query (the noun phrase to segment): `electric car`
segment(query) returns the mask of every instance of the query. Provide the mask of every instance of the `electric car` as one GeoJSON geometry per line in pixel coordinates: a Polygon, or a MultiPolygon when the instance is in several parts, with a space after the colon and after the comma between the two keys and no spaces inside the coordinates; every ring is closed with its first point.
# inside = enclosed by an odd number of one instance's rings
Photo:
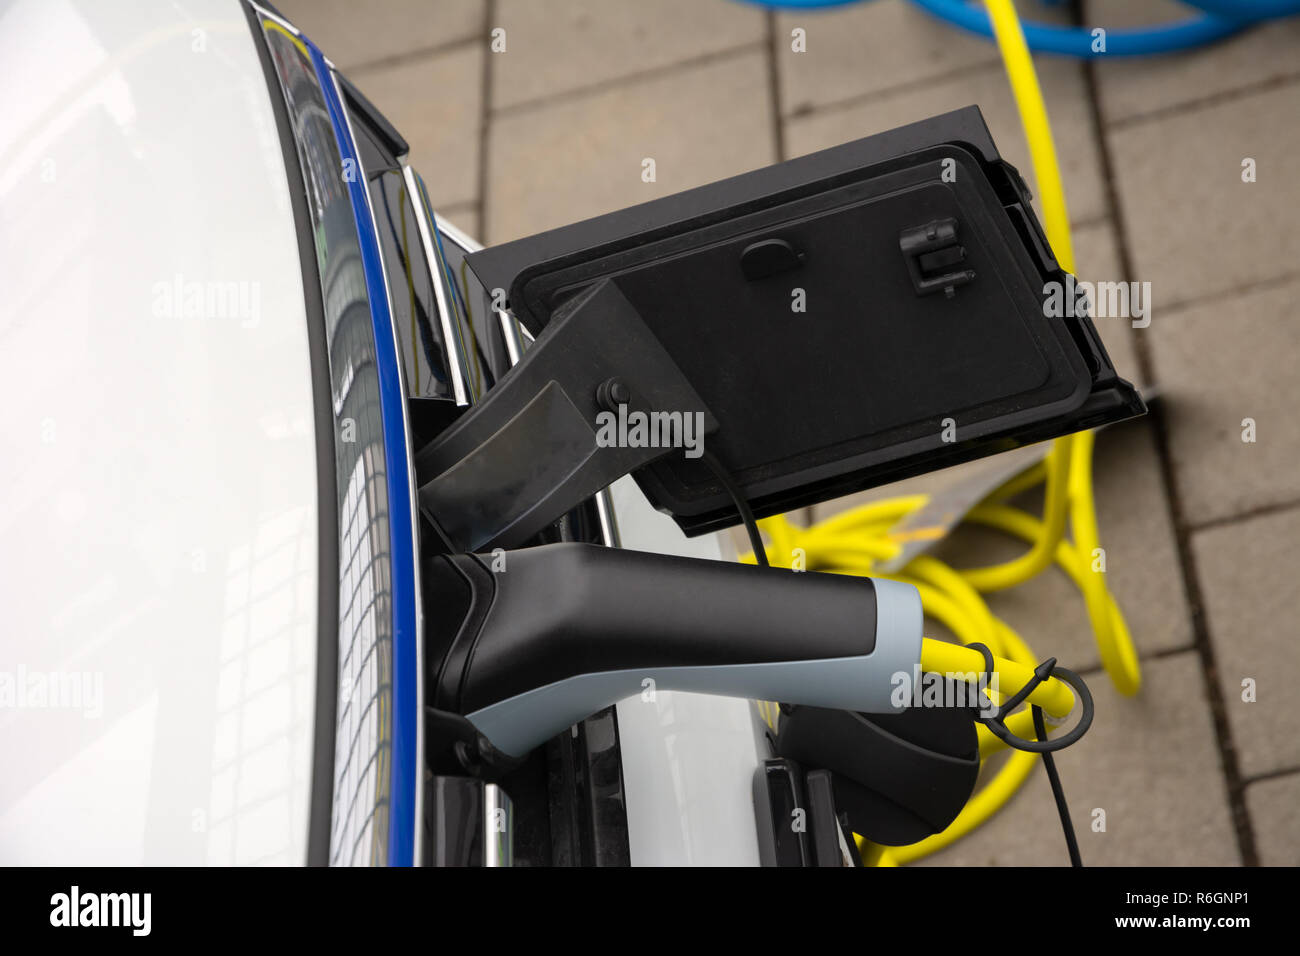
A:
{"type": "MultiPolygon", "coordinates": [[[[9,619],[0,633],[0,857],[7,864],[414,864],[427,860],[427,826],[475,828],[476,823],[425,820],[422,634],[439,619],[438,598],[422,591],[412,448],[481,397],[519,358],[530,337],[465,277],[464,257],[479,246],[433,210],[400,134],[297,28],[271,7],[237,0],[100,4],[91,0],[16,0],[0,8],[0,240],[6,287],[0,322],[4,356],[4,601],[9,619]]],[[[516,863],[757,864],[751,780],[766,747],[752,706],[736,698],[665,692],[603,710],[539,749],[506,803],[516,863]]],[[[723,555],[716,535],[687,539],[627,478],[573,515],[569,538],[710,558],[723,555]]]]}
{"type": "MultiPolygon", "coordinates": [[[[1065,281],[1017,171],[1003,160],[975,106],[486,250],[439,215],[400,131],[288,19],[258,0],[196,0],[188,6],[18,0],[1,11],[0,252],[8,280],[0,327],[5,356],[4,587],[11,618],[0,639],[0,860],[15,863],[442,865],[858,865],[854,833],[875,846],[908,846],[947,828],[972,796],[981,765],[977,721],[1004,745],[1047,756],[1082,736],[1093,716],[1086,684],[1053,660],[1037,667],[922,637],[921,591],[908,581],[771,567],[755,519],[1143,413],[1141,397],[1117,375],[1087,314],[1051,316],[1042,299],[1065,281]],[[922,673],[974,685],[1013,674],[1019,691],[932,707],[919,695],[922,673]],[[759,568],[730,561],[720,530],[743,523],[759,568]],[[1076,725],[1048,741],[1043,717],[1063,718],[1082,703],[1076,725]],[[797,322],[790,303],[814,303],[797,322]]],[[[1047,469],[1059,486],[1069,447],[1047,469]]]]}

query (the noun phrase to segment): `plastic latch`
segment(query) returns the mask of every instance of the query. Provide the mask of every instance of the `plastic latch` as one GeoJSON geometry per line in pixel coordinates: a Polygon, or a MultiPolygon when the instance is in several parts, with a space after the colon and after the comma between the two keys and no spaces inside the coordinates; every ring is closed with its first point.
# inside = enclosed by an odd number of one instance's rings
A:
{"type": "Polygon", "coordinates": [[[908,269],[914,288],[918,295],[928,295],[942,290],[949,299],[954,296],[956,287],[970,282],[976,277],[973,269],[959,267],[966,261],[966,251],[958,241],[958,224],[956,219],[946,218],[903,230],[899,239],[899,245],[908,269]]]}

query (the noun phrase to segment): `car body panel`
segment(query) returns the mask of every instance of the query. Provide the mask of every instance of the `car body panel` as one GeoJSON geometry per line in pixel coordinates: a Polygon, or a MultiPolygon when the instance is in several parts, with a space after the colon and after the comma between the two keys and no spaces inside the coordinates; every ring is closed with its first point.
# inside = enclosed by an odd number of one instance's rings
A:
{"type": "Polygon", "coordinates": [[[0,708],[0,857],[4,863],[300,863],[305,859],[314,732],[319,534],[313,397],[297,231],[268,87],[243,7],[232,0],[191,0],[185,5],[18,0],[0,12],[0,250],[6,293],[0,305],[0,350],[10,361],[0,384],[3,472],[0,671],[25,698],[0,708]]]}

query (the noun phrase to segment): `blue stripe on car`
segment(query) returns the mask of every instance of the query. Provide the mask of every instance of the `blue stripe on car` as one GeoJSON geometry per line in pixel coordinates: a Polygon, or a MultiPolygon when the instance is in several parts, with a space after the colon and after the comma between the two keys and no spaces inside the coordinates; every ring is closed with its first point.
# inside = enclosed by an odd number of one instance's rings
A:
{"type": "MultiPolygon", "coordinates": [[[[358,234],[375,336],[390,512],[393,632],[392,743],[388,863],[395,866],[413,866],[416,820],[418,702],[415,547],[412,531],[413,505],[410,492],[408,451],[403,423],[405,397],[399,378],[399,365],[379,247],[363,177],[357,176],[347,183],[358,234]]],[[[351,160],[359,171],[362,167],[329,67],[319,49],[307,41],[343,160],[351,160]]]]}

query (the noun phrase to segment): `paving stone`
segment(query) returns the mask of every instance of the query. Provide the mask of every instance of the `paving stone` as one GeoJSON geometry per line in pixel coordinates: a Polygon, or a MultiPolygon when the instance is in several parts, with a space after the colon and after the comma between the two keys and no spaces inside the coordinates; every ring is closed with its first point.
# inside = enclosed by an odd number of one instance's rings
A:
{"type": "Polygon", "coordinates": [[[1300,327],[1294,320],[1295,301],[1300,292],[1300,279],[1164,314],[1156,310],[1151,327],[1155,373],[1165,403],[1177,480],[1187,518],[1194,525],[1300,499],[1300,482],[1294,467],[1300,456],[1300,419],[1295,412],[1295,390],[1283,384],[1295,382],[1300,356],[1300,327]],[[1255,442],[1242,441],[1246,418],[1255,420],[1255,442]]]}
{"type": "Polygon", "coordinates": [[[470,45],[394,65],[350,71],[349,78],[394,125],[410,143],[410,162],[424,177],[431,201],[436,207],[466,203],[477,198],[481,141],[482,46],[470,45]]]}
{"type": "MultiPolygon", "coordinates": [[[[1300,75],[1300,59],[1294,54],[1300,41],[1300,19],[1293,18],[1260,25],[1215,44],[1182,53],[1149,57],[1102,58],[1097,61],[1101,110],[1109,124],[1300,75]]],[[[1189,6],[1169,0],[1146,0],[1140,4],[1127,0],[1085,0],[1087,22],[1111,30],[1174,22],[1197,14],[1189,6]]]]}
{"type": "MultiPolygon", "coordinates": [[[[1055,757],[1085,866],[1239,866],[1240,862],[1198,657],[1191,651],[1149,662],[1143,691],[1135,698],[1122,698],[1099,676],[1088,679],[1096,704],[1094,723],[1084,738],[1055,757]],[[1105,832],[1093,831],[1094,810],[1105,811],[1105,832]]],[[[931,865],[1069,865],[1064,840],[1046,774],[1039,768],[1004,809],[975,833],[921,862],[931,865]]]]}
{"type": "Polygon", "coordinates": [[[821,11],[803,11],[781,14],[777,19],[775,48],[781,95],[781,110],[784,115],[800,114],[825,105],[948,76],[979,65],[995,63],[1000,58],[992,42],[954,29],[905,3],[869,2],[821,11]],[[804,29],[805,52],[795,52],[793,30],[804,29]]]}
{"type": "Polygon", "coordinates": [[[1300,509],[1289,509],[1197,532],[1193,537],[1198,575],[1233,741],[1245,777],[1300,768],[1300,737],[1296,733],[1294,690],[1300,680],[1300,655],[1296,648],[1296,621],[1300,619],[1300,590],[1296,584],[1296,570],[1300,565],[1300,509]],[[1243,702],[1244,679],[1255,680],[1255,702],[1243,702]]]}
{"type": "Polygon", "coordinates": [[[1300,82],[1124,127],[1108,135],[1125,225],[1134,260],[1135,280],[1150,281],[1158,309],[1294,273],[1300,260],[1300,219],[1293,214],[1300,205],[1300,125],[1291,120],[1300,112],[1300,82]],[[1256,160],[1257,182],[1243,182],[1243,160],[1256,160]]]}
{"type": "Polygon", "coordinates": [[[538,108],[495,116],[490,124],[486,241],[501,242],[697,186],[776,161],[765,55],[754,51],[720,58],[709,63],[575,97],[564,98],[538,108]],[[643,160],[654,159],[656,181],[643,182],[643,160]]]}
{"type": "Polygon", "coordinates": [[[1300,813],[1296,812],[1300,804],[1300,774],[1294,773],[1253,783],[1246,788],[1245,799],[1255,833],[1261,864],[1267,866],[1300,866],[1300,813]]]}
{"type": "MultiPolygon", "coordinates": [[[[973,104],[979,106],[1002,155],[1020,170],[1036,196],[1037,188],[1018,114],[1002,65],[996,63],[954,79],[882,94],[852,106],[829,108],[785,121],[786,149],[790,156],[801,155],[973,104]]],[[[1091,113],[1081,66],[1075,61],[1044,58],[1037,65],[1054,132],[1072,222],[1084,222],[1103,218],[1108,213],[1098,150],[1092,130],[1091,113]]]]}
{"type": "Polygon", "coordinates": [[[382,0],[378,2],[359,3],[354,0],[277,0],[275,7],[316,43],[337,66],[346,71],[356,66],[383,61],[446,46],[479,34],[483,30],[486,0],[439,0],[435,4],[422,0],[382,0]]]}
{"type": "Polygon", "coordinates": [[[759,45],[767,35],[762,11],[750,5],[733,2],[686,0],[657,0],[653,4],[635,0],[502,0],[494,9],[492,29],[505,28],[506,50],[493,56],[492,106],[498,108],[546,99],[578,89],[598,87],[629,75],[670,67],[749,44],[759,45]]]}
{"type": "MultiPolygon", "coordinates": [[[[1107,583],[1119,604],[1141,657],[1191,646],[1192,636],[1175,542],[1150,429],[1145,423],[1135,422],[1109,428],[1098,437],[1094,462],[1094,485],[1101,547],[1106,551],[1107,583]]],[[[1075,670],[1099,666],[1100,658],[1083,598],[1066,575],[1055,566],[1020,586],[986,595],[991,610],[1009,623],[1041,659],[1053,655],[1075,670]]],[[[982,566],[1012,559],[1026,550],[1027,543],[990,530],[965,527],[935,552],[956,567],[982,566]]],[[[1041,495],[1034,494],[1014,502],[1034,514],[1042,515],[1041,495]]]]}

